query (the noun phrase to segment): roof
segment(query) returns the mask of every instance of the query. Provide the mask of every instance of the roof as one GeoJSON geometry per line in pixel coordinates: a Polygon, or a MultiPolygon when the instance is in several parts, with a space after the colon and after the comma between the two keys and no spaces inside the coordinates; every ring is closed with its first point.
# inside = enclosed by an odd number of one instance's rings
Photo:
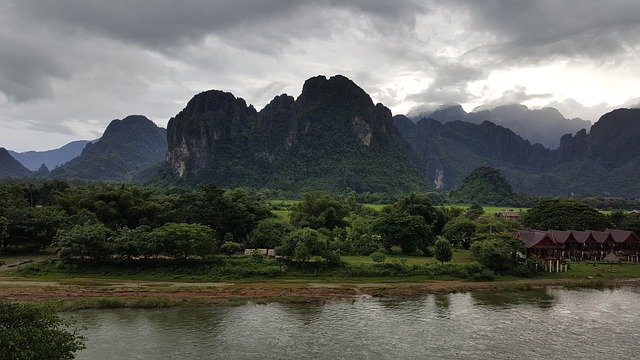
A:
{"type": "Polygon", "coordinates": [[[519,238],[523,241],[527,249],[536,248],[558,248],[557,244],[547,233],[539,231],[519,231],[517,234],[519,238]]]}
{"type": "Polygon", "coordinates": [[[591,232],[592,231],[571,231],[572,235],[576,240],[579,243],[595,242],[596,241],[591,232]]]}
{"type": "Polygon", "coordinates": [[[610,254],[605,255],[607,256],[603,259],[603,261],[608,262],[615,263],[619,263],[620,261],[620,259],[612,252],[608,253],[610,254]]]}
{"type": "Polygon", "coordinates": [[[613,242],[615,241],[611,235],[610,232],[602,231],[591,231],[592,236],[593,236],[598,243],[613,242]]]}
{"type": "Polygon", "coordinates": [[[503,217],[518,217],[520,216],[520,212],[519,212],[512,210],[504,210],[500,212],[500,215],[503,217]]]}
{"type": "Polygon", "coordinates": [[[607,229],[606,232],[610,233],[614,241],[618,243],[640,242],[640,240],[635,234],[633,231],[622,230],[612,229],[607,229]]]}
{"type": "Polygon", "coordinates": [[[577,242],[571,231],[567,231],[549,230],[548,232],[550,235],[557,243],[562,244],[566,242],[577,242]]]}

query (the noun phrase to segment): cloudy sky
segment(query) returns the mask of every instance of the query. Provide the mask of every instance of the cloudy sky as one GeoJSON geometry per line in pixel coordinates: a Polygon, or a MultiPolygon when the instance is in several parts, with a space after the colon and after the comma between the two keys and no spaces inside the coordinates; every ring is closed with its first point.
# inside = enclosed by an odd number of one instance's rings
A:
{"type": "Polygon", "coordinates": [[[523,103],[531,107],[556,106],[566,117],[581,117],[593,121],[611,108],[640,104],[640,0],[485,0],[481,1],[297,0],[148,0],[0,0],[0,146],[20,151],[58,147],[72,140],[98,138],[110,120],[132,114],[144,114],[163,127],[195,93],[210,89],[230,91],[260,109],[278,93],[299,95],[304,79],[317,75],[345,74],[366,90],[374,100],[391,108],[394,113],[406,113],[415,108],[433,108],[440,104],[461,103],[468,112],[479,106],[489,107],[510,102],[523,103]]]}

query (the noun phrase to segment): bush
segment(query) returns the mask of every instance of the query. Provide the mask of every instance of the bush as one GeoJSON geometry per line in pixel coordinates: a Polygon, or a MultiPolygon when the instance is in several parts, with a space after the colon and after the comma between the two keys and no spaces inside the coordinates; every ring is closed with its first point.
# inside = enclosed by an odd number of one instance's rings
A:
{"type": "Polygon", "coordinates": [[[369,255],[369,257],[376,263],[384,263],[386,259],[386,255],[383,253],[379,252],[375,252],[369,255]]]}
{"type": "Polygon", "coordinates": [[[451,243],[447,239],[443,237],[439,237],[434,246],[435,250],[434,251],[436,260],[443,262],[448,262],[452,259],[453,253],[453,247],[451,243]]]}
{"type": "Polygon", "coordinates": [[[226,241],[221,245],[220,250],[222,252],[231,255],[240,252],[244,251],[245,247],[244,244],[239,243],[231,241],[226,241]]]}

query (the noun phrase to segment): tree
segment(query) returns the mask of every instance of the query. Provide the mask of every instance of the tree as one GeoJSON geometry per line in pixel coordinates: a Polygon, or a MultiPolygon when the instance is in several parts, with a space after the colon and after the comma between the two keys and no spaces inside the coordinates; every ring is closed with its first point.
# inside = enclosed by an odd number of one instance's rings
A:
{"type": "Polygon", "coordinates": [[[117,231],[117,232],[110,240],[109,246],[112,254],[129,259],[133,257],[144,256],[152,256],[157,254],[158,252],[155,245],[151,240],[150,234],[152,230],[149,226],[144,225],[134,229],[124,228],[117,231]]]}
{"type": "Polygon", "coordinates": [[[281,245],[284,238],[293,230],[290,224],[279,219],[275,218],[269,218],[267,219],[261,220],[251,234],[247,246],[250,248],[263,248],[272,249],[281,245]]]}
{"type": "Polygon", "coordinates": [[[5,217],[1,216],[0,217],[0,253],[1,255],[4,248],[5,242],[7,241],[8,237],[8,221],[5,217]]]}
{"type": "Polygon", "coordinates": [[[384,253],[378,252],[374,252],[369,255],[369,257],[376,263],[384,263],[386,259],[386,255],[384,253]]]}
{"type": "Polygon", "coordinates": [[[33,250],[40,251],[51,245],[58,230],[63,227],[66,220],[65,213],[52,207],[27,207],[17,208],[10,212],[8,219],[9,223],[8,231],[10,240],[6,244],[33,250]]]}
{"type": "Polygon", "coordinates": [[[443,262],[448,262],[452,259],[453,253],[453,247],[451,243],[447,239],[443,237],[439,237],[436,241],[434,245],[434,253],[436,260],[443,262]]]}
{"type": "Polygon", "coordinates": [[[471,219],[475,219],[477,218],[484,213],[484,209],[480,205],[476,204],[473,204],[467,209],[466,214],[467,218],[471,219]]]}
{"type": "Polygon", "coordinates": [[[453,243],[463,248],[468,249],[470,245],[471,240],[477,229],[477,225],[474,221],[469,219],[465,217],[458,217],[446,223],[442,231],[442,235],[453,243]]]}
{"type": "Polygon", "coordinates": [[[382,245],[382,241],[380,235],[375,234],[373,229],[374,223],[374,219],[369,217],[352,217],[350,220],[350,225],[346,230],[346,241],[350,246],[352,252],[359,255],[366,255],[378,251],[382,245]]]}
{"type": "Polygon", "coordinates": [[[326,258],[329,251],[328,242],[328,238],[317,230],[308,228],[294,230],[284,239],[283,244],[279,249],[280,254],[292,259],[302,261],[307,261],[313,256],[318,256],[326,258]]]}
{"type": "Polygon", "coordinates": [[[560,199],[543,200],[537,203],[523,215],[522,222],[525,227],[546,230],[603,230],[611,225],[606,216],[595,209],[582,203],[570,200],[560,199]]]}
{"type": "Polygon", "coordinates": [[[0,302],[0,359],[25,360],[39,359],[44,360],[72,360],[77,351],[84,349],[84,338],[76,332],[69,329],[68,325],[57,315],[52,307],[32,304],[11,304],[4,302],[0,302]]]}
{"type": "Polygon", "coordinates": [[[303,195],[303,199],[292,207],[290,220],[292,225],[300,228],[307,227],[315,229],[326,228],[326,229],[343,228],[347,226],[345,219],[349,212],[348,208],[341,202],[335,198],[320,192],[318,193],[307,193],[303,195]]]}
{"type": "Polygon", "coordinates": [[[484,238],[474,242],[471,246],[471,252],[475,260],[483,266],[499,273],[507,273],[514,270],[518,265],[518,253],[524,254],[525,250],[523,242],[519,239],[507,234],[487,234],[484,238]]]}
{"type": "Polygon", "coordinates": [[[198,257],[204,257],[213,254],[215,250],[215,245],[217,236],[214,230],[207,226],[198,224],[174,223],[169,223],[152,231],[150,235],[153,241],[157,243],[159,254],[178,259],[186,259],[193,256],[198,257]]]}
{"type": "Polygon", "coordinates": [[[96,261],[103,259],[108,256],[110,250],[107,245],[107,240],[110,234],[110,230],[102,224],[94,224],[76,225],[68,230],[60,230],[55,238],[59,250],[58,255],[63,263],[68,263],[78,259],[82,261],[89,259],[96,261]]]}
{"type": "Polygon", "coordinates": [[[390,210],[393,211],[398,211],[407,213],[411,215],[419,216],[423,218],[425,223],[430,226],[437,220],[437,213],[431,201],[431,197],[425,194],[413,193],[403,198],[402,198],[397,202],[391,205],[390,210]]]}
{"type": "Polygon", "coordinates": [[[424,249],[433,242],[433,236],[429,226],[426,225],[424,219],[419,216],[397,211],[383,212],[374,224],[374,231],[381,236],[383,245],[389,251],[393,245],[400,246],[403,253],[410,253],[414,251],[419,247],[424,249]]]}

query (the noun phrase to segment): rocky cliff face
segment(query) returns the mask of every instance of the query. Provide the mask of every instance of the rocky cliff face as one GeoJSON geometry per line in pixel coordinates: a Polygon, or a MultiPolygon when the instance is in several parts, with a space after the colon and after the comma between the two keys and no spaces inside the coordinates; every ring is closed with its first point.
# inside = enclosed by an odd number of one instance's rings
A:
{"type": "Polygon", "coordinates": [[[367,94],[349,79],[340,75],[329,78],[319,76],[306,80],[300,96],[296,99],[285,94],[276,97],[260,112],[231,94],[218,91],[209,91],[195,96],[178,115],[170,120],[168,127],[168,167],[175,177],[186,183],[214,182],[223,186],[248,186],[300,190],[321,189],[347,191],[404,191],[425,187],[410,148],[393,124],[390,110],[380,104],[375,105],[367,94]]]}
{"type": "Polygon", "coordinates": [[[56,178],[96,180],[132,180],[136,173],[161,162],[166,158],[167,145],[166,130],[158,127],[150,120],[140,115],[132,115],[120,120],[113,120],[109,125],[100,139],[94,143],[88,143],[80,156],[62,165],[51,172],[50,176],[56,178]]]}

